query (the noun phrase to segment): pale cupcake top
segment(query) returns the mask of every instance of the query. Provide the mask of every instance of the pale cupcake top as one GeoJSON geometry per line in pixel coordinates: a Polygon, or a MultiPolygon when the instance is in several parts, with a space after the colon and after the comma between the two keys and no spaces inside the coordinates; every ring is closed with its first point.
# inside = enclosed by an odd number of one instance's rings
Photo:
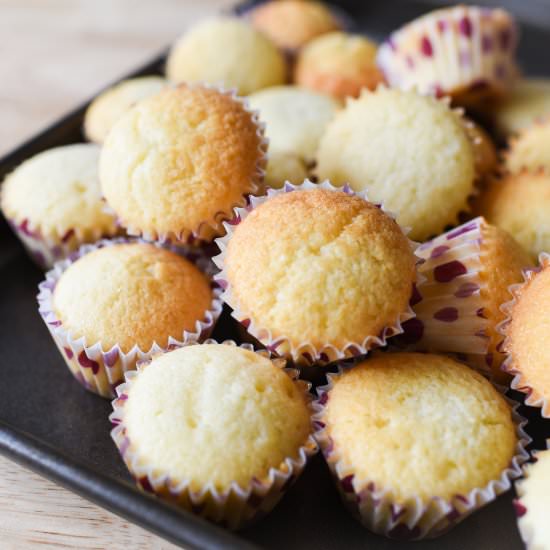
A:
{"type": "Polygon", "coordinates": [[[467,199],[472,192],[475,176],[475,159],[473,145],[467,135],[462,119],[444,102],[412,92],[380,88],[375,92],[364,92],[358,100],[348,100],[346,108],[340,111],[329,124],[319,146],[316,171],[319,178],[331,180],[335,184],[349,183],[354,190],[368,190],[369,199],[383,203],[387,209],[396,213],[398,221],[403,227],[411,227],[411,239],[422,240],[442,232],[447,225],[456,223],[459,211],[466,209],[467,199]]]}
{"type": "Polygon", "coordinates": [[[286,77],[286,61],[273,43],[263,34],[241,19],[229,17],[219,17],[201,22],[186,33],[175,43],[168,57],[166,67],[167,78],[174,82],[205,82],[236,89],[241,95],[246,95],[262,88],[285,83],[286,77]]]}
{"type": "Polygon", "coordinates": [[[494,121],[498,131],[503,136],[516,133],[531,125],[538,119],[550,116],[550,79],[542,78],[526,78],[520,80],[509,94],[499,102],[494,105],[494,121]]]}
{"type": "Polygon", "coordinates": [[[91,103],[86,111],[84,121],[84,131],[88,139],[97,143],[102,143],[113,125],[124,113],[138,101],[158,92],[167,85],[167,81],[162,77],[154,76],[144,76],[123,81],[99,94],[91,103]]]}
{"type": "Polygon", "coordinates": [[[6,177],[1,189],[1,204],[2,210],[7,218],[17,223],[26,222],[29,230],[38,230],[40,235],[58,240],[73,232],[83,239],[115,234],[117,230],[114,216],[105,212],[105,206],[102,201],[98,174],[99,146],[92,144],[74,144],[47,150],[32,157],[24,162],[6,177]]]}
{"type": "Polygon", "coordinates": [[[383,76],[376,64],[377,45],[363,36],[350,34],[342,32],[331,32],[313,40],[302,49],[298,57],[294,73],[296,83],[309,88],[332,95],[336,98],[343,99],[348,96],[358,97],[362,88],[374,89],[383,80],[383,76]]]}
{"type": "Polygon", "coordinates": [[[294,184],[298,184],[304,181],[308,176],[308,169],[304,160],[297,154],[290,152],[270,152],[264,180],[265,187],[278,188],[283,187],[284,183],[288,181],[294,184]]]}
{"type": "Polygon", "coordinates": [[[505,349],[510,355],[510,362],[508,366],[512,373],[520,375],[522,388],[532,388],[529,399],[533,401],[544,400],[543,413],[546,417],[550,416],[550,348],[548,344],[548,329],[550,325],[550,267],[546,259],[542,264],[541,271],[532,275],[528,281],[516,293],[515,302],[509,312],[511,319],[505,329],[507,337],[505,341],[505,349]]]}
{"type": "Polygon", "coordinates": [[[518,526],[527,548],[531,550],[547,550],[550,546],[550,525],[548,521],[548,511],[550,507],[550,450],[536,452],[536,463],[526,465],[524,472],[525,478],[516,483],[516,490],[519,498],[515,503],[518,516],[518,526]]]}
{"type": "Polygon", "coordinates": [[[300,446],[305,445],[310,433],[310,415],[303,390],[282,370],[265,357],[238,347],[220,344],[205,344],[184,347],[157,357],[133,379],[124,408],[124,424],[132,449],[139,456],[138,463],[150,466],[154,472],[167,473],[173,482],[190,481],[190,490],[197,491],[208,485],[219,491],[227,490],[233,482],[246,490],[254,478],[260,481],[268,475],[270,469],[286,468],[284,462],[286,458],[298,459],[300,446]]]}
{"type": "Polygon", "coordinates": [[[327,6],[320,2],[295,0],[266,1],[251,12],[250,17],[253,26],[263,32],[280,48],[291,50],[299,48],[315,37],[327,32],[338,29],[340,25],[327,6]]]}
{"type": "Polygon", "coordinates": [[[266,134],[269,140],[269,151],[295,153],[307,161],[313,160],[321,137],[327,124],[333,117],[339,107],[338,103],[324,94],[317,93],[297,86],[279,86],[262,90],[249,96],[250,107],[259,111],[260,120],[266,123],[266,134]]]}
{"type": "Polygon", "coordinates": [[[535,123],[531,126],[525,129],[516,137],[512,139],[505,157],[505,168],[511,172],[516,173],[524,169],[531,171],[535,171],[543,169],[550,173],[550,116],[546,119],[535,123]]]}
{"type": "Polygon", "coordinates": [[[361,363],[335,380],[321,418],[333,443],[333,451],[342,463],[354,472],[354,485],[373,483],[377,489],[392,491],[395,503],[404,503],[416,497],[426,501],[435,496],[450,500],[454,495],[466,495],[475,488],[483,488],[492,480],[498,479],[511,462],[515,451],[517,439],[510,409],[504,399],[484,377],[464,365],[444,356],[409,353],[387,353],[377,355],[361,363]]]}
{"type": "Polygon", "coordinates": [[[524,171],[513,175],[509,174],[500,179],[493,179],[476,200],[474,207],[477,213],[486,217],[489,222],[509,232],[532,257],[536,258],[540,252],[550,250],[550,219],[548,215],[550,208],[550,175],[542,172],[530,173],[524,171]]]}
{"type": "Polygon", "coordinates": [[[53,310],[65,329],[75,338],[84,337],[88,347],[100,342],[106,352],[118,343],[125,354],[136,345],[144,352],[148,352],[155,342],[161,347],[166,347],[170,336],[181,341],[184,331],[196,332],[196,323],[205,319],[206,311],[211,308],[213,297],[209,281],[192,263],[177,254],[150,244],[130,243],[103,247],[89,253],[70,265],[57,282],[53,294],[53,310]]]}
{"type": "Polygon", "coordinates": [[[273,341],[285,336],[294,347],[307,342],[319,349],[327,343],[341,349],[350,343],[362,343],[367,336],[377,336],[385,326],[395,326],[398,316],[407,310],[415,273],[415,260],[408,240],[394,220],[376,206],[358,197],[350,196],[340,191],[316,189],[284,193],[270,199],[254,209],[234,230],[226,251],[225,266],[233,303],[259,327],[270,331],[273,341]]]}
{"type": "Polygon", "coordinates": [[[261,179],[261,170],[265,162],[265,144],[254,117],[239,100],[228,94],[202,86],[181,85],[175,89],[170,88],[142,101],[123,116],[115,125],[105,141],[100,160],[100,179],[104,196],[124,225],[134,231],[156,236],[172,235],[179,239],[191,234],[204,236],[202,231],[219,231],[219,216],[228,216],[235,205],[244,203],[243,195],[254,192],[261,179]]]}

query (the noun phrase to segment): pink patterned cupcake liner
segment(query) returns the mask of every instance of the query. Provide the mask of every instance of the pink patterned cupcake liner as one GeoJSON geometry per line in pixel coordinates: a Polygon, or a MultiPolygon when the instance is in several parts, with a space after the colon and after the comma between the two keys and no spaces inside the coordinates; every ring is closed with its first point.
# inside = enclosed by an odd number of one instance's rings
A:
{"type": "Polygon", "coordinates": [[[545,418],[550,418],[550,402],[539,390],[529,383],[520,370],[514,365],[513,356],[509,352],[509,338],[507,329],[511,321],[512,312],[517,301],[522,288],[527,284],[541,271],[550,267],[550,253],[543,252],[539,256],[539,266],[524,270],[524,282],[509,286],[512,299],[501,306],[501,309],[508,317],[498,325],[497,328],[503,337],[502,349],[507,352],[507,356],[501,367],[502,370],[513,376],[510,387],[526,395],[525,400],[525,404],[531,407],[540,408],[542,417],[545,418]]]}
{"type": "Polygon", "coordinates": [[[515,61],[515,51],[517,43],[517,29],[513,18],[504,10],[461,5],[432,12],[411,22],[392,34],[379,50],[378,63],[390,85],[404,89],[417,88],[421,93],[462,95],[475,98],[505,94],[519,73],[515,61]]]}
{"type": "MultiPolygon", "coordinates": [[[[248,333],[263,345],[271,352],[279,356],[290,358],[298,365],[302,366],[327,364],[339,360],[361,356],[366,354],[372,349],[385,346],[388,338],[403,333],[402,324],[416,316],[410,306],[398,316],[393,324],[387,326],[377,335],[367,335],[362,342],[351,342],[341,349],[331,344],[326,344],[320,347],[306,341],[294,346],[286,336],[274,337],[269,329],[259,326],[250,318],[248,313],[240,309],[232,294],[225,266],[225,253],[235,227],[245,219],[251,211],[270,199],[280,194],[315,189],[322,189],[341,192],[368,200],[366,192],[354,192],[349,185],[338,187],[334,186],[327,180],[320,183],[314,183],[307,179],[301,184],[295,185],[287,181],[281,189],[268,189],[265,196],[257,197],[251,197],[248,205],[243,208],[236,208],[232,220],[225,223],[226,235],[215,240],[221,252],[212,260],[221,271],[214,277],[223,290],[221,299],[232,308],[232,316],[244,326],[248,333]]],[[[395,220],[395,216],[383,208],[383,205],[376,205],[381,209],[395,220]]],[[[417,243],[410,241],[411,251],[416,249],[417,243]]],[[[408,234],[408,229],[403,229],[404,234],[408,234]]],[[[416,289],[413,283],[412,294],[416,289]]]]}
{"type": "Polygon", "coordinates": [[[101,229],[82,231],[75,227],[55,236],[44,236],[39,227],[32,225],[28,218],[19,221],[12,219],[8,219],[9,224],[12,229],[24,246],[28,254],[41,269],[47,270],[52,268],[55,262],[66,258],[83,244],[96,242],[102,238],[114,237],[121,232],[113,217],[113,225],[110,232],[101,229]]]}
{"type": "MultiPolygon", "coordinates": [[[[205,312],[203,320],[197,321],[193,331],[183,331],[181,335],[169,335],[167,347],[161,347],[155,341],[149,350],[142,350],[137,344],[129,352],[124,352],[118,344],[107,350],[103,349],[101,342],[88,343],[85,338],[73,335],[56,315],[53,306],[53,294],[58,280],[70,265],[86,254],[99,248],[129,242],[145,242],[121,238],[112,240],[103,240],[94,244],[84,245],[77,251],[72,253],[70,257],[55,264],[54,268],[46,274],[45,280],[39,284],[38,304],[40,314],[61,354],[74,377],[88,390],[106,398],[115,397],[115,387],[122,382],[124,373],[135,369],[138,361],[147,360],[156,354],[178,347],[202,341],[209,336],[223,308],[223,304],[220,298],[221,289],[213,288],[213,298],[210,308],[205,312]]],[[[207,260],[202,259],[194,262],[201,270],[213,272],[207,260]]]]}
{"type": "Polygon", "coordinates": [[[391,490],[376,485],[371,479],[359,479],[351,465],[345,464],[327,431],[323,418],[324,408],[330,397],[330,391],[345,369],[340,366],[337,373],[327,375],[328,385],[317,388],[318,399],[312,404],[315,411],[313,418],[315,429],[314,435],[332,474],[344,504],[355,518],[371,531],[389,538],[405,540],[417,540],[437,537],[443,535],[475,511],[489,503],[512,487],[512,480],[521,476],[521,465],[530,458],[525,448],[530,443],[530,438],[523,429],[527,422],[518,414],[517,409],[519,405],[502,394],[511,407],[518,440],[515,453],[509,465],[501,474],[499,478],[491,481],[485,486],[474,489],[466,494],[458,494],[448,500],[436,496],[425,502],[419,496],[404,504],[395,502],[391,490]]]}
{"type": "MultiPolygon", "coordinates": [[[[247,191],[243,194],[240,200],[233,204],[226,210],[219,210],[210,219],[204,220],[194,231],[184,230],[177,232],[165,232],[147,231],[137,227],[129,225],[118,216],[118,222],[120,226],[124,227],[128,235],[142,238],[147,241],[198,247],[211,241],[217,236],[223,234],[224,222],[232,217],[234,208],[247,206],[249,196],[260,195],[264,193],[263,182],[268,157],[267,153],[269,141],[265,134],[265,123],[260,121],[259,112],[250,108],[247,98],[238,96],[236,89],[224,89],[223,87],[203,82],[185,84],[192,88],[204,88],[217,91],[221,94],[231,97],[235,101],[241,104],[244,110],[249,113],[257,129],[256,133],[260,141],[258,148],[258,157],[255,170],[249,183],[247,191]]],[[[106,203],[105,211],[117,216],[116,212],[106,203]]]]}
{"type": "MultiPolygon", "coordinates": [[[[266,475],[261,479],[254,477],[245,488],[234,481],[225,491],[220,491],[210,483],[197,491],[190,490],[191,479],[173,479],[168,472],[159,472],[143,460],[128,437],[124,421],[124,407],[132,384],[142,370],[148,367],[149,361],[139,364],[136,371],[125,373],[125,382],[116,388],[117,396],[112,403],[114,412],[109,417],[114,426],[111,435],[125,463],[139,488],[177,505],[202,517],[232,530],[240,529],[253,523],[271,511],[301,474],[310,458],[317,453],[318,447],[311,433],[298,450],[296,457],[287,457],[278,468],[271,467],[266,475]]],[[[273,359],[273,364],[282,369],[292,378],[306,397],[309,408],[313,412],[309,383],[298,379],[298,370],[285,368],[286,361],[279,359],[273,359]]],[[[253,345],[241,344],[242,348],[254,351],[253,345]]],[[[265,350],[256,352],[269,358],[270,354],[265,350]]],[[[221,344],[237,346],[235,342],[228,340],[221,344]]],[[[213,340],[206,340],[205,343],[218,343],[213,340]]]]}

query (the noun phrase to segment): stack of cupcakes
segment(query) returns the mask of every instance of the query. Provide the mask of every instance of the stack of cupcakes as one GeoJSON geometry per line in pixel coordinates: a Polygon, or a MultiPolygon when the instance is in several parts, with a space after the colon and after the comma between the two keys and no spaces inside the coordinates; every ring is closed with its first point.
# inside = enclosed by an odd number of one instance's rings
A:
{"type": "MultiPolygon", "coordinates": [[[[517,34],[513,17],[503,10],[461,6],[439,9],[401,27],[379,47],[367,38],[346,32],[345,20],[321,2],[268,1],[239,17],[220,17],[201,22],[177,40],[167,59],[166,78],[151,76],[125,81],[99,95],[86,112],[83,131],[91,143],[56,148],[28,160],[7,177],[0,194],[2,211],[34,258],[49,271],[40,286],[39,310],[68,368],[85,389],[113,400],[113,440],[140,488],[230,529],[240,529],[269,512],[306,467],[308,460],[320,447],[346,506],[369,530],[393,538],[419,539],[439,536],[511,487],[529,457],[523,419],[503,393],[502,384],[528,394],[525,402],[550,417],[550,359],[544,341],[550,322],[550,229],[550,121],[536,118],[548,110],[547,82],[520,82],[515,53],[517,34]],[[245,343],[210,340],[225,303],[245,343]],[[324,380],[313,400],[310,384],[298,377],[324,380]],[[491,110],[489,131],[476,122],[491,110]],[[501,139],[508,139],[507,151],[496,151],[501,139]]],[[[548,478],[545,457],[520,487],[521,531],[529,542],[545,537],[535,480],[548,478]]]]}

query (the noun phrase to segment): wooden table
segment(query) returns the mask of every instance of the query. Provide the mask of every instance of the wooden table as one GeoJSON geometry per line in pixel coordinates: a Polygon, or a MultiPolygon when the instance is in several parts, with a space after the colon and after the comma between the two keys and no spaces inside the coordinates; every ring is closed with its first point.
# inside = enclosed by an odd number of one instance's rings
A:
{"type": "MultiPolygon", "coordinates": [[[[0,0],[0,156],[14,147],[121,75],[142,64],[171,42],[189,26],[199,19],[231,5],[232,0],[83,0],[0,0]]],[[[0,547],[4,550],[33,548],[126,549],[167,549],[175,547],[46,480],[0,457],[0,547]]]]}

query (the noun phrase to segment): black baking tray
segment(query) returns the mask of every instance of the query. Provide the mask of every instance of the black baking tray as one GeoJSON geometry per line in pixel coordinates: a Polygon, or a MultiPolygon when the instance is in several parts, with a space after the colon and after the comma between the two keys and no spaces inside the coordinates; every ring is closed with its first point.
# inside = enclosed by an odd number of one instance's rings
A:
{"type": "MultiPolygon", "coordinates": [[[[110,402],[83,390],[67,369],[37,311],[36,299],[37,285],[44,276],[31,262],[4,220],[0,218],[0,452],[10,458],[151,531],[185,548],[245,548],[249,547],[322,549],[355,548],[385,549],[428,548],[503,550],[523,548],[516,526],[511,491],[466,520],[447,535],[432,541],[409,543],[389,540],[371,533],[350,517],[341,504],[322,457],[315,457],[303,475],[269,516],[245,531],[233,534],[137,491],[110,437],[110,402]]],[[[519,56],[526,74],[550,76],[545,52],[550,41],[550,7],[541,0],[514,3],[509,0],[504,4],[522,19],[522,39],[519,56]]],[[[349,13],[355,29],[380,40],[404,22],[429,10],[441,2],[393,1],[341,2],[340,6],[349,13]]],[[[0,180],[23,160],[47,148],[84,140],[81,133],[85,104],[0,160],[0,180]]],[[[521,408],[521,412],[529,418],[528,430],[534,439],[533,448],[544,448],[544,438],[550,435],[550,422],[542,421],[537,410],[521,408]]],[[[238,339],[238,333],[228,311],[224,311],[213,337],[238,339]]],[[[164,54],[129,76],[162,73],[164,54]]],[[[239,12],[246,10],[251,3],[237,7],[239,12]]]]}

